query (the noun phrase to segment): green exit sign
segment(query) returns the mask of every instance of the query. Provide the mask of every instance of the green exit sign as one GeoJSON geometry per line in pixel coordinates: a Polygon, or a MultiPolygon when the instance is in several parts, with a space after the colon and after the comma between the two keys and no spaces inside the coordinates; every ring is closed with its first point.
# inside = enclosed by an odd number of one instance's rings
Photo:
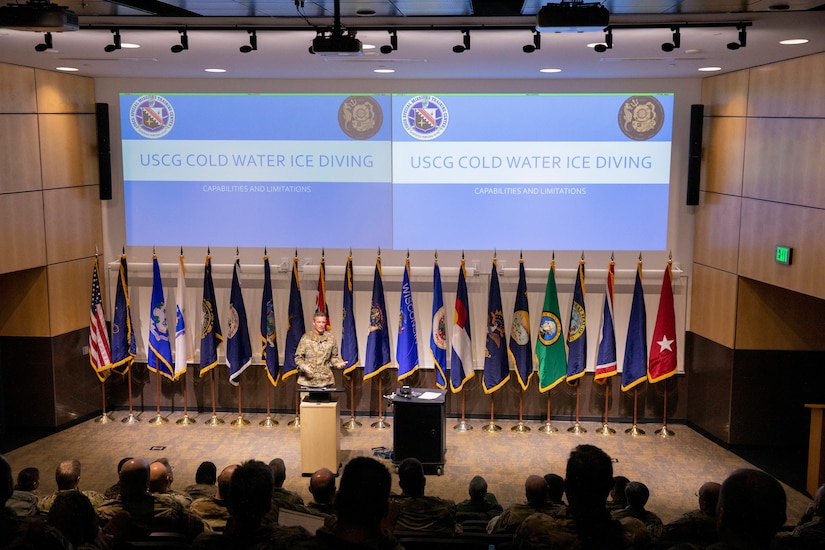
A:
{"type": "Polygon", "coordinates": [[[775,253],[775,262],[786,265],[791,265],[792,259],[792,254],[793,250],[791,247],[781,246],[776,246],[775,253]]]}

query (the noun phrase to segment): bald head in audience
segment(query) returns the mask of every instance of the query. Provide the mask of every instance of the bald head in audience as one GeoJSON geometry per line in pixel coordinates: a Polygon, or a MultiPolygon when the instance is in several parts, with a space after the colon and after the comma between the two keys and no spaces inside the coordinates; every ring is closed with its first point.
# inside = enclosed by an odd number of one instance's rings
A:
{"type": "Polygon", "coordinates": [[[309,485],[309,491],[312,495],[315,502],[320,504],[325,503],[331,503],[335,494],[335,477],[332,471],[326,468],[321,468],[312,474],[309,485]]]}
{"type": "Polygon", "coordinates": [[[227,500],[229,496],[231,479],[237,465],[233,464],[226,467],[222,470],[217,479],[217,489],[215,497],[218,500],[227,500]]]}
{"type": "Polygon", "coordinates": [[[121,500],[137,499],[146,493],[148,488],[150,471],[148,462],[144,459],[140,458],[134,458],[125,462],[122,466],[119,477],[121,500]]]}
{"type": "Polygon", "coordinates": [[[168,467],[163,463],[159,461],[150,463],[149,486],[150,492],[157,493],[164,493],[168,491],[171,480],[168,467]]]}
{"type": "Polygon", "coordinates": [[[543,476],[535,475],[529,475],[525,482],[525,496],[528,503],[534,506],[539,506],[548,501],[548,489],[547,484],[543,476]]]}
{"type": "Polygon", "coordinates": [[[779,482],[767,473],[753,469],[740,469],[733,472],[721,485],[716,515],[717,529],[720,540],[735,549],[768,549],[776,533],[781,529],[786,520],[786,494],[779,482]]]}

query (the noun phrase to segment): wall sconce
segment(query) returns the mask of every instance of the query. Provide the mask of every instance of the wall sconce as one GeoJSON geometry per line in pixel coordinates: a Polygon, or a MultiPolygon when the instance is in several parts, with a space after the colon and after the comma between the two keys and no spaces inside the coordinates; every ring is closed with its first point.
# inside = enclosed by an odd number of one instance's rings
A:
{"type": "Polygon", "coordinates": [[[44,36],[44,42],[35,46],[35,51],[42,52],[53,48],[52,36],[51,32],[46,32],[44,36]]]}
{"type": "Polygon", "coordinates": [[[113,34],[113,43],[109,44],[104,47],[104,51],[110,53],[115,51],[121,49],[121,38],[120,34],[119,29],[114,29],[111,31],[113,34]]]}
{"type": "Polygon", "coordinates": [[[671,52],[675,49],[680,48],[680,27],[672,27],[673,34],[672,39],[672,43],[665,42],[661,45],[661,49],[666,52],[671,52]]]}
{"type": "Polygon", "coordinates": [[[731,42],[727,44],[727,48],[731,50],[737,50],[746,47],[747,44],[746,27],[744,24],[740,24],[736,27],[738,30],[738,42],[731,42]]]}
{"type": "Polygon", "coordinates": [[[382,45],[380,48],[380,52],[383,54],[388,54],[396,50],[398,45],[397,38],[397,30],[389,30],[390,38],[390,45],[382,45]]]}
{"type": "Polygon", "coordinates": [[[540,38],[541,34],[539,31],[533,30],[533,44],[528,44],[523,46],[523,53],[531,53],[535,51],[540,49],[541,45],[541,40],[540,38]]]}
{"type": "Polygon", "coordinates": [[[180,36],[180,44],[173,45],[170,49],[172,53],[179,53],[185,50],[189,50],[187,30],[185,29],[183,30],[179,30],[180,36]]]}
{"type": "Polygon", "coordinates": [[[470,34],[470,30],[462,30],[463,40],[463,44],[454,45],[452,49],[454,53],[461,53],[467,50],[471,50],[470,34]]]}
{"type": "Polygon", "coordinates": [[[253,51],[257,51],[257,41],[256,30],[249,30],[249,45],[244,45],[239,48],[239,51],[243,53],[248,53],[253,51]]]}
{"type": "Polygon", "coordinates": [[[607,28],[605,35],[605,42],[602,44],[598,44],[594,46],[594,51],[601,53],[613,48],[613,40],[612,29],[607,28]]]}

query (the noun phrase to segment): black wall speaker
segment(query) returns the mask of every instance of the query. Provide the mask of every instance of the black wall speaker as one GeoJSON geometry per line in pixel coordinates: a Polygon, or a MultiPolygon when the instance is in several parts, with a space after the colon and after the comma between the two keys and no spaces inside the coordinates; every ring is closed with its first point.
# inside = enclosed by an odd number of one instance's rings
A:
{"type": "Polygon", "coordinates": [[[699,205],[700,183],[703,127],[704,105],[700,104],[695,104],[691,106],[690,120],[689,151],[687,181],[686,205],[699,205]]]}
{"type": "Polygon", "coordinates": [[[96,125],[98,145],[99,187],[99,196],[101,200],[112,200],[111,154],[110,147],[109,122],[109,106],[105,103],[96,103],[96,125]]]}

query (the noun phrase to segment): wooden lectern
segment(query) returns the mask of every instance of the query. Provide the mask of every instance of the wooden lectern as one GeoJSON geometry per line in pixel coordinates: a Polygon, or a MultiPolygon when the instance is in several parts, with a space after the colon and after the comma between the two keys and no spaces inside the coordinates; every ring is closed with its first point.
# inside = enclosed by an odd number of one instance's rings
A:
{"type": "MultiPolygon", "coordinates": [[[[340,466],[339,456],[340,443],[339,414],[339,403],[331,398],[331,393],[342,390],[329,389],[325,392],[312,391],[300,402],[301,434],[301,471],[303,476],[310,476],[319,469],[327,468],[336,474],[340,466]]],[[[299,391],[305,392],[306,388],[299,391]]]]}
{"type": "Polygon", "coordinates": [[[823,421],[823,413],[825,410],[825,404],[804,404],[805,407],[811,409],[811,418],[809,438],[808,461],[807,479],[806,488],[808,493],[813,496],[821,485],[825,482],[825,424],[823,421]]]}

